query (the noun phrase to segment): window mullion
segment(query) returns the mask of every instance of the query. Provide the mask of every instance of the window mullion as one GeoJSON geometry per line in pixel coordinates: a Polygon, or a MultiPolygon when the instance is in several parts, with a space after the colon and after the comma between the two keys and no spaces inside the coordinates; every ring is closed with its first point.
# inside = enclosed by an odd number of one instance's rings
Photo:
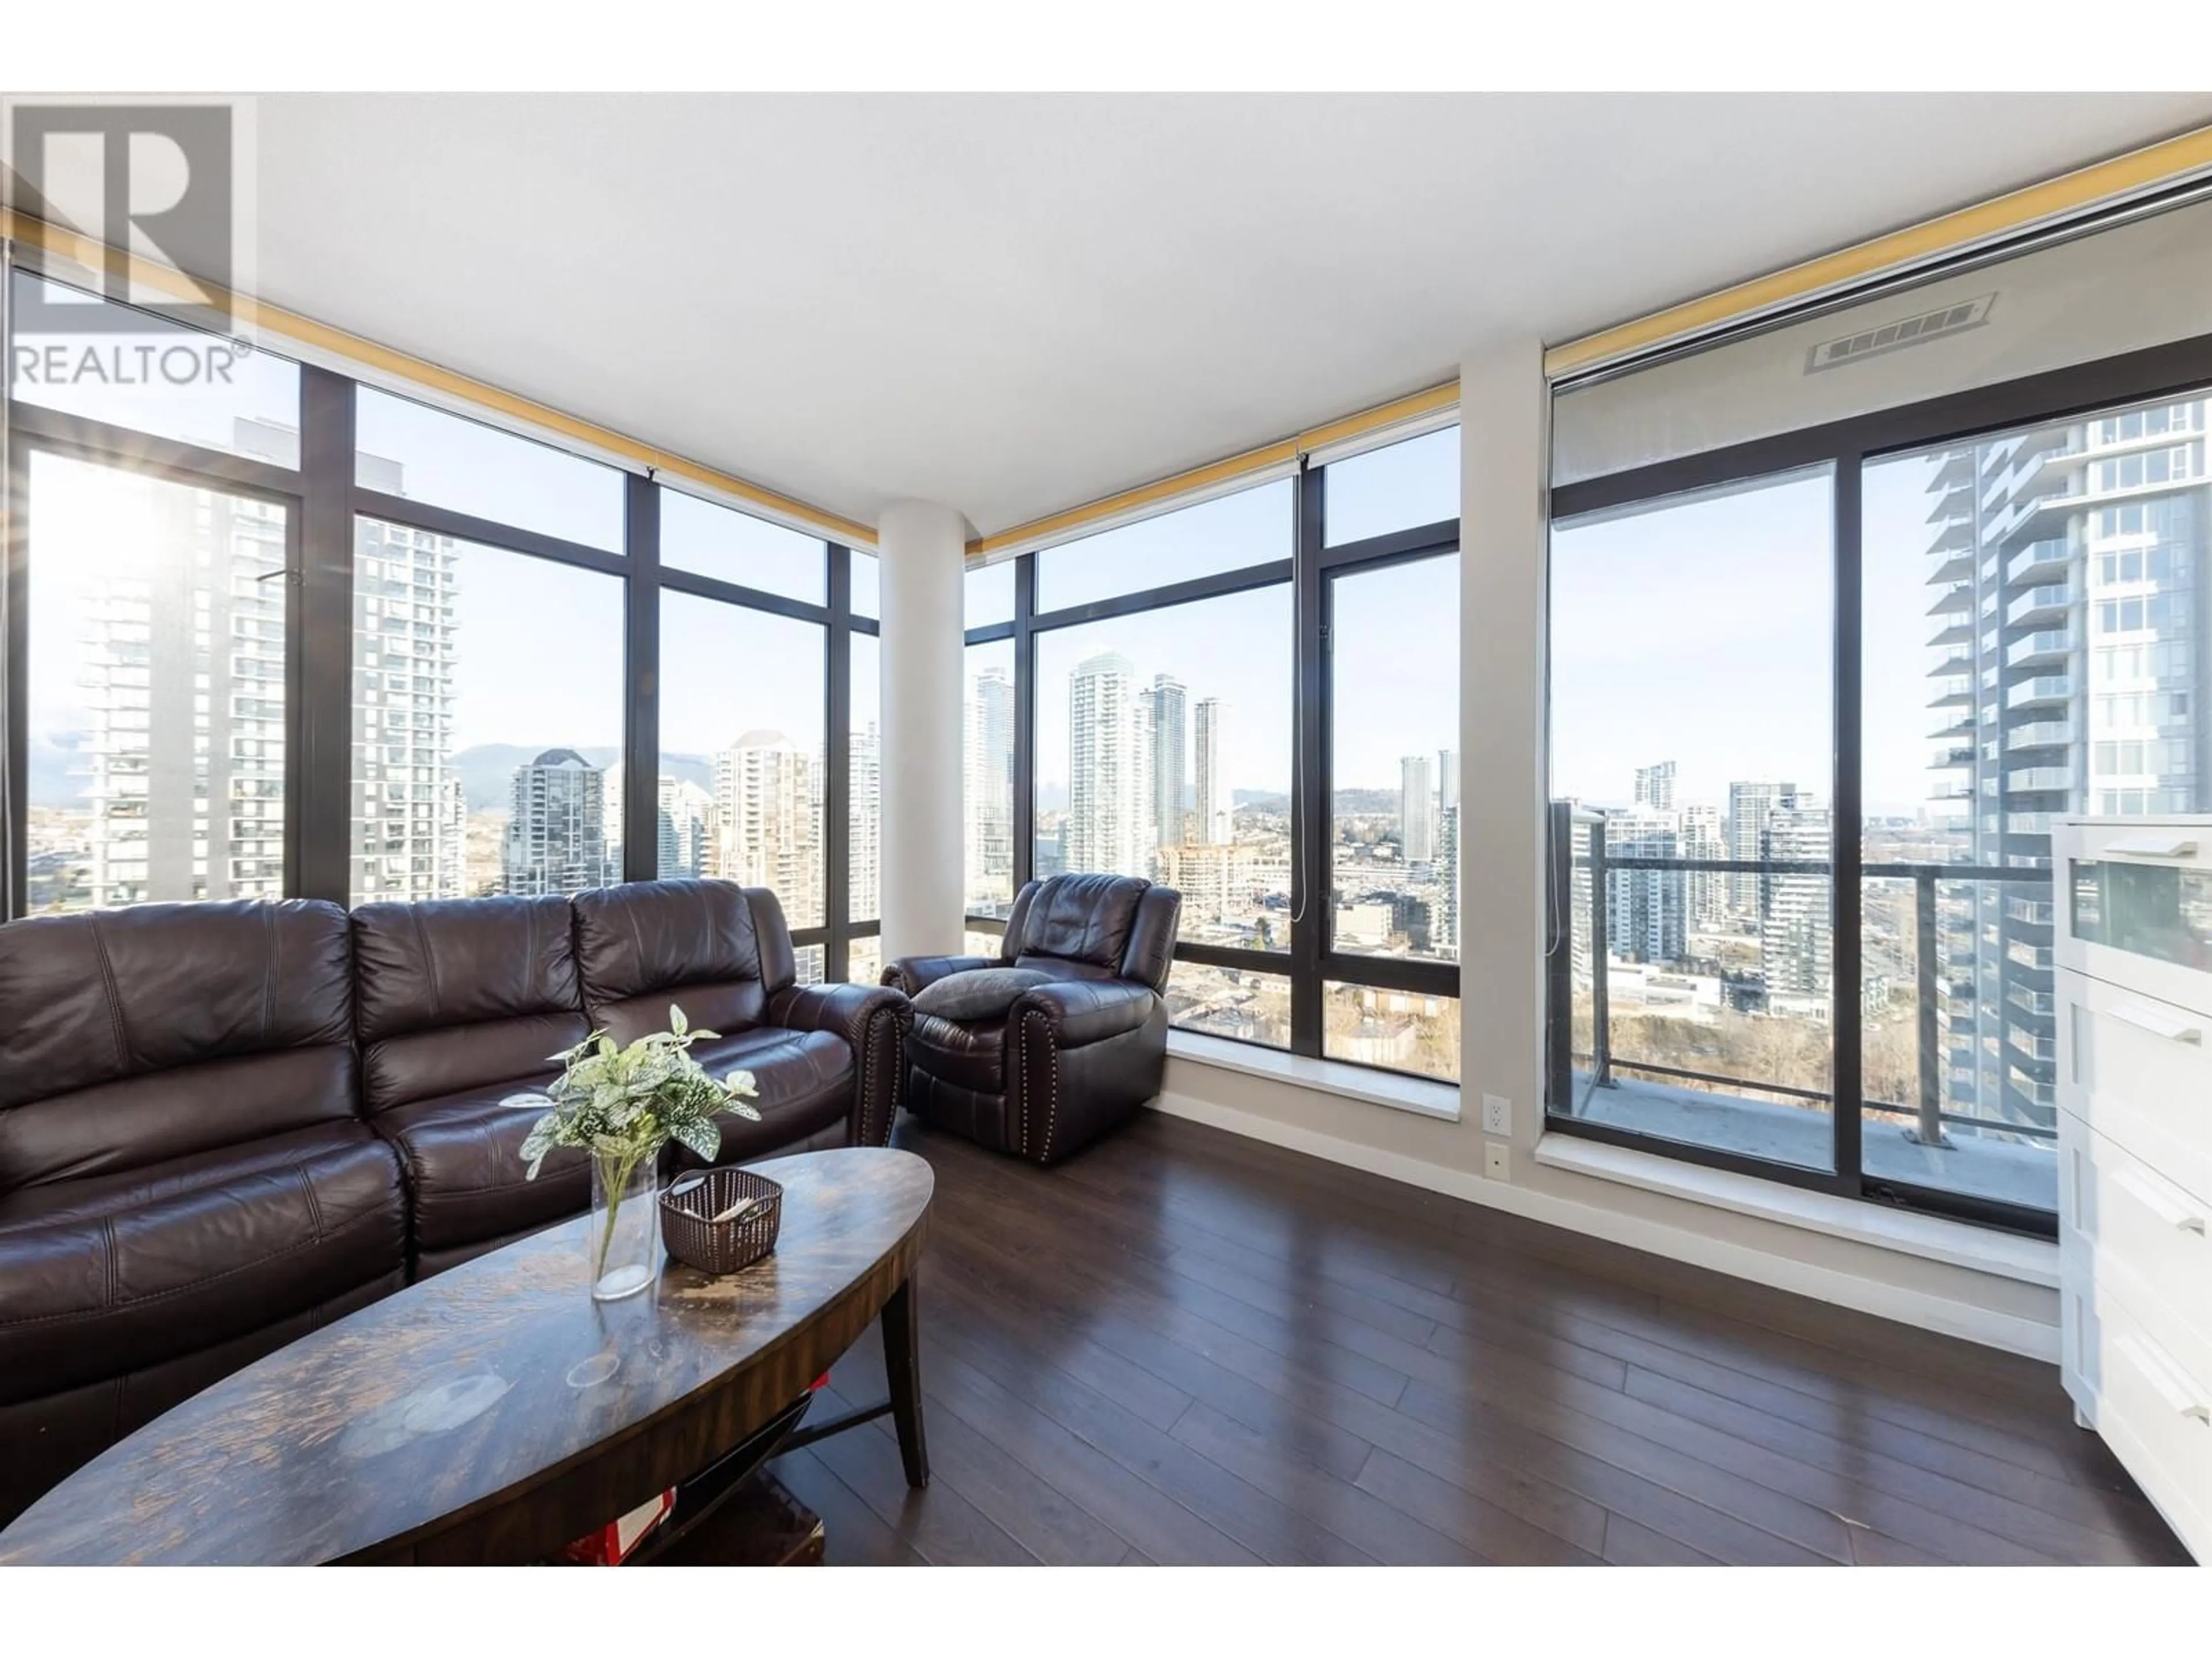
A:
{"type": "Polygon", "coordinates": [[[288,890],[297,896],[351,903],[355,519],[356,399],[352,381],[319,368],[303,364],[300,371],[301,491],[289,684],[293,692],[288,720],[288,890]]]}
{"type": "Polygon", "coordinates": [[[850,932],[851,710],[850,550],[832,543],[827,549],[830,622],[826,633],[824,792],[821,834],[824,918],[826,924],[823,979],[828,982],[842,982],[848,975],[850,932]]]}
{"type": "Polygon", "coordinates": [[[629,567],[625,580],[626,605],[623,875],[625,880],[650,880],[659,876],[659,709],[660,616],[659,488],[648,477],[631,474],[626,480],[624,541],[629,567]]]}
{"type": "Polygon", "coordinates": [[[1293,576],[1295,627],[1295,751],[1293,758],[1291,980],[1291,1051],[1316,1058],[1323,1053],[1322,964],[1331,901],[1328,734],[1331,720],[1328,651],[1328,588],[1322,562],[1326,472],[1310,468],[1303,470],[1297,481],[1293,576]]]}
{"type": "Polygon", "coordinates": [[[1862,455],[1849,451],[1835,457],[1832,491],[1834,558],[1834,775],[1831,833],[1835,885],[1831,907],[1832,1011],[1834,1164],[1838,1183],[1856,1193],[1861,1180],[1861,1104],[1863,1091],[1863,767],[1862,455]]]}
{"type": "Polygon", "coordinates": [[[1035,611],[1036,555],[1030,554],[1016,559],[1014,641],[1015,750],[1012,793],[1012,885],[1015,895],[1035,874],[1036,717],[1037,706],[1035,611]]]}

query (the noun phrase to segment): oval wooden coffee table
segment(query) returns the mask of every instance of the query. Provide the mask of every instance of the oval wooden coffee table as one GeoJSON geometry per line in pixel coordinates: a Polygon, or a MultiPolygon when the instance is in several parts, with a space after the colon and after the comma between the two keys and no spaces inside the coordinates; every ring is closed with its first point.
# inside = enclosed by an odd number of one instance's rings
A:
{"type": "Polygon", "coordinates": [[[653,1293],[609,1304],[589,1300],[580,1255],[587,1217],[553,1228],[398,1292],[234,1374],[123,1440],[39,1500],[0,1535],[0,1564],[303,1564],[342,1561],[507,1562],[538,1559],[700,1472],[786,1412],[880,1315],[909,1480],[924,1481],[911,1285],[934,1177],[925,1160],[890,1148],[852,1148],[805,1154],[752,1165],[786,1187],[777,1250],[744,1273],[715,1279],[670,1261],[653,1293]]]}

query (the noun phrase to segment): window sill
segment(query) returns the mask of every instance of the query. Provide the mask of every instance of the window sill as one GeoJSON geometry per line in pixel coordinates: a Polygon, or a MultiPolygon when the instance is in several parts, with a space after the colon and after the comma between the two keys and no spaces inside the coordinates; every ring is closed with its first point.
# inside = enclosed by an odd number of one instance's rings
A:
{"type": "Polygon", "coordinates": [[[2030,1238],[1942,1218],[1901,1212],[1886,1206],[1686,1163],[1661,1155],[1552,1131],[1540,1137],[1534,1154],[1538,1164],[1894,1251],[2049,1288],[2058,1285],[2058,1248],[2055,1242],[2030,1238]]]}
{"type": "Polygon", "coordinates": [[[1461,1121],[1460,1091],[1457,1085],[1377,1071],[1346,1062],[1316,1059],[1188,1031],[1170,1030],[1166,1040],[1170,1059],[1210,1066],[1448,1121],[1461,1121]]]}

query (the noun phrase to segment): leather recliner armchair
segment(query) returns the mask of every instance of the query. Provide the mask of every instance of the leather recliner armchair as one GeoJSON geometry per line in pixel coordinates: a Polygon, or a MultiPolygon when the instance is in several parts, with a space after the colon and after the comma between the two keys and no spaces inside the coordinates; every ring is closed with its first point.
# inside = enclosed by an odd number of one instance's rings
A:
{"type": "Polygon", "coordinates": [[[906,957],[887,966],[883,981],[914,997],[955,974],[995,967],[1028,968],[1053,976],[1020,991],[1000,1013],[963,1021],[916,1009],[907,1043],[908,1109],[930,1124],[1044,1166],[1069,1155],[1123,1121],[1161,1091],[1169,1017],[1164,999],[1180,910],[1180,893],[1132,877],[1070,874],[1029,884],[1015,897],[998,957],[906,957]]]}

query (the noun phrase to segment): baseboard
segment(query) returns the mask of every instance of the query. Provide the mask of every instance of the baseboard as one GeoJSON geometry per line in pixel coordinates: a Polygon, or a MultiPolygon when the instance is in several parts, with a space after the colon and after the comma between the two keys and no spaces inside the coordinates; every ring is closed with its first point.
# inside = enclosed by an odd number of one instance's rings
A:
{"type": "Polygon", "coordinates": [[[1168,1093],[1152,1103],[1159,1111],[1437,1193],[1785,1291],[2053,1364],[2060,1355],[2060,1333],[2055,1320],[2049,1324],[1735,1244],[1695,1231],[1534,1192],[1190,1097],[1168,1093]]]}

